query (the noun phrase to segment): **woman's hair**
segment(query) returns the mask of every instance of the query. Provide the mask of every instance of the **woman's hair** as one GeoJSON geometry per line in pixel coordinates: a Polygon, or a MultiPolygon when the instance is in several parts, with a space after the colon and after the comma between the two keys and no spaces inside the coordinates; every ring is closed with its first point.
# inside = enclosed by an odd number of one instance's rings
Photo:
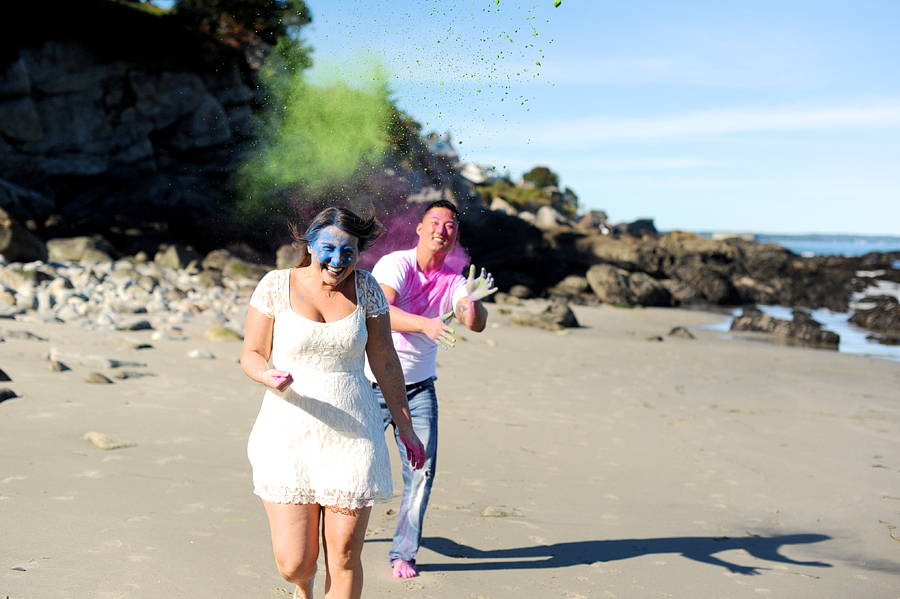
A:
{"type": "Polygon", "coordinates": [[[368,250],[385,231],[384,226],[376,217],[374,207],[371,205],[366,216],[362,217],[345,208],[333,207],[327,208],[318,213],[310,223],[305,233],[301,234],[294,224],[290,225],[291,234],[301,252],[301,259],[297,267],[305,267],[311,263],[311,255],[307,250],[310,245],[314,243],[323,229],[330,226],[334,226],[358,238],[358,250],[360,254],[368,250]]]}

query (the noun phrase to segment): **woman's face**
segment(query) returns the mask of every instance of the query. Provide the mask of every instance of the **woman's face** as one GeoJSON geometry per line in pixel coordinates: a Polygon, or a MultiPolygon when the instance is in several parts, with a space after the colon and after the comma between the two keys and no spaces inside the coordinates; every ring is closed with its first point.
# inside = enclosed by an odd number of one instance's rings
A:
{"type": "Polygon", "coordinates": [[[309,246],[313,266],[327,285],[336,285],[345,279],[354,268],[358,258],[358,237],[346,232],[335,226],[329,226],[322,229],[317,236],[309,246]]]}

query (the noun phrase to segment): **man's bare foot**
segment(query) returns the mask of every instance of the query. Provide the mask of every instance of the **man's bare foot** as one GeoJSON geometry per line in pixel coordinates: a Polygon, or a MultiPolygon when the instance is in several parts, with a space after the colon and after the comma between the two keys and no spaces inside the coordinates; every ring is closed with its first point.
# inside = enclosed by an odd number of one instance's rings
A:
{"type": "Polygon", "coordinates": [[[398,559],[393,562],[393,576],[400,578],[410,578],[418,576],[414,563],[408,562],[402,559],[398,559]]]}

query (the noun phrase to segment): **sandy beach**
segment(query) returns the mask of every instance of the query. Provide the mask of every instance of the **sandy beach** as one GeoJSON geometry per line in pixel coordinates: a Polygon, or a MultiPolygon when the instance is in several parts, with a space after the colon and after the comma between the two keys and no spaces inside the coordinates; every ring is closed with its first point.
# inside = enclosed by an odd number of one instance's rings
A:
{"type": "MultiPolygon", "coordinates": [[[[723,318],[711,313],[670,309],[573,308],[582,326],[562,334],[515,326],[492,304],[490,326],[482,335],[466,332],[453,350],[439,353],[437,385],[441,412],[439,467],[419,560],[422,576],[404,582],[391,577],[387,558],[398,500],[374,507],[365,548],[365,597],[505,599],[535,597],[900,598],[900,467],[900,362],[749,341],[698,328],[723,318]],[[696,339],[667,336],[676,325],[688,327],[696,339]]],[[[186,324],[187,341],[151,340],[151,331],[87,332],[65,324],[0,320],[0,368],[13,380],[0,384],[20,396],[0,402],[0,598],[288,598],[292,590],[275,569],[264,509],[252,490],[245,445],[264,391],[239,370],[240,343],[205,341],[202,322],[186,324]],[[45,355],[53,348],[146,364],[101,370],[114,384],[86,384],[83,378],[96,369],[73,364],[68,372],[51,372],[45,355]],[[87,432],[103,433],[130,446],[103,451],[83,438],[87,432]],[[207,348],[216,359],[189,359],[187,352],[207,348]],[[24,330],[44,340],[11,334],[24,330]],[[116,378],[121,371],[145,375],[116,378]]],[[[402,488],[395,459],[395,495],[402,488]]],[[[324,571],[315,589],[323,597],[324,571]]]]}

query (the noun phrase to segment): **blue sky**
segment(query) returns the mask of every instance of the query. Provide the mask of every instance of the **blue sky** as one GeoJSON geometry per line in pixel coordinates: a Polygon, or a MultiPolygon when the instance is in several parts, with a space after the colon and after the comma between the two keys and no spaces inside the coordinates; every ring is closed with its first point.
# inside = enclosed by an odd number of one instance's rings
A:
{"type": "Polygon", "coordinates": [[[565,0],[555,9],[552,0],[322,0],[307,0],[314,19],[303,38],[315,48],[313,78],[336,71],[349,77],[367,76],[379,64],[388,75],[388,86],[401,109],[423,124],[423,131],[451,132],[463,159],[508,170],[515,179],[537,164],[550,167],[578,194],[583,208],[605,209],[615,223],[651,216],[660,230],[853,233],[900,235],[900,1],[643,1],[565,0]]]}

